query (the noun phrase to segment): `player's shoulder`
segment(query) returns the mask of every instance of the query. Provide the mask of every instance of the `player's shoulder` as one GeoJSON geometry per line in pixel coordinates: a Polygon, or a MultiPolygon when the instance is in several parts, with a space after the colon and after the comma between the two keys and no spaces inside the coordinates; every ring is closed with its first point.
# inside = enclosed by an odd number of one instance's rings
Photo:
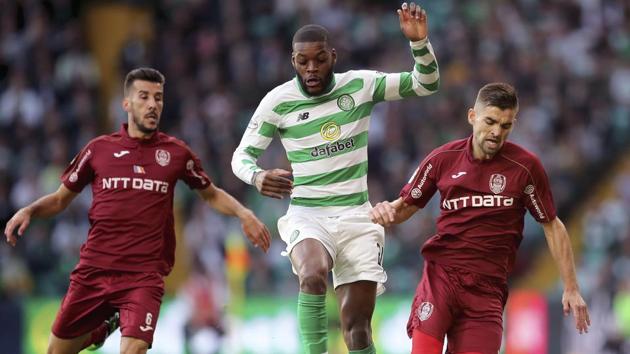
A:
{"type": "Polygon", "coordinates": [[[371,80],[384,75],[384,73],[378,71],[365,69],[360,69],[358,70],[351,70],[344,72],[335,74],[335,78],[338,83],[347,82],[358,79],[371,80]]]}
{"type": "Polygon", "coordinates": [[[534,153],[522,146],[518,144],[508,141],[506,141],[501,151],[501,156],[508,160],[513,162],[524,166],[528,168],[534,165],[542,165],[538,156],[534,153]]]}
{"type": "Polygon", "coordinates": [[[176,137],[162,132],[158,132],[158,140],[160,145],[169,145],[173,147],[173,148],[180,149],[187,151],[191,151],[191,150],[187,143],[180,139],[176,137]]]}
{"type": "Polygon", "coordinates": [[[469,138],[463,138],[465,139],[460,139],[448,142],[434,149],[429,155],[444,157],[451,156],[459,154],[464,153],[468,147],[468,142],[469,138]]]}
{"type": "Polygon", "coordinates": [[[115,144],[121,141],[122,140],[122,136],[120,132],[112,132],[114,133],[100,135],[90,140],[86,145],[86,147],[94,147],[96,148],[100,146],[104,146],[104,145],[113,143],[115,144]]]}

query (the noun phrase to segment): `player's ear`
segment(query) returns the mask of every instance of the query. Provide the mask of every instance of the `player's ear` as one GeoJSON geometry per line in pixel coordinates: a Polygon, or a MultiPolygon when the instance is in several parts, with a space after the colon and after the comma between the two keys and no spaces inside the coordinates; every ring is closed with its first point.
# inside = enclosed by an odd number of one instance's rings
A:
{"type": "Polygon", "coordinates": [[[129,112],[130,110],[130,103],[128,97],[124,97],[121,103],[121,105],[124,111],[129,112]]]}
{"type": "Polygon", "coordinates": [[[292,52],[291,57],[291,63],[294,69],[297,70],[295,61],[296,55],[296,53],[294,52],[292,52]]]}
{"type": "Polygon", "coordinates": [[[336,51],[333,47],[332,49],[331,52],[333,67],[336,63],[337,55],[336,52],[336,51]]]}
{"type": "Polygon", "coordinates": [[[474,121],[476,117],[476,113],[474,109],[473,108],[469,108],[468,113],[468,120],[469,124],[473,125],[474,121]]]}

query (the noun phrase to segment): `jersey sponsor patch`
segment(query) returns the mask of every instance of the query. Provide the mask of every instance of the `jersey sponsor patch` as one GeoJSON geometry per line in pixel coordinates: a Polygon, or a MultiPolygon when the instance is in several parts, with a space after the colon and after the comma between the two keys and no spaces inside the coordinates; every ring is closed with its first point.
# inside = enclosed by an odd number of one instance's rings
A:
{"type": "Polygon", "coordinates": [[[164,194],[168,193],[168,189],[169,183],[167,182],[156,180],[143,178],[117,177],[108,177],[106,178],[102,178],[101,185],[103,190],[114,189],[132,189],[159,192],[164,194]]]}
{"type": "Polygon", "coordinates": [[[490,189],[493,193],[498,194],[504,191],[506,186],[506,178],[504,175],[500,174],[492,174],[490,178],[489,185],[490,189]]]}
{"type": "Polygon", "coordinates": [[[417,199],[419,199],[422,195],[422,191],[418,188],[416,187],[411,190],[411,194],[412,198],[417,199]]]}
{"type": "Polygon", "coordinates": [[[161,166],[167,166],[170,162],[170,154],[168,151],[161,149],[157,149],[155,153],[155,158],[157,163],[161,166]]]}
{"type": "Polygon", "coordinates": [[[340,136],[341,132],[341,127],[337,124],[334,122],[327,122],[321,126],[320,133],[323,139],[327,141],[331,141],[335,140],[340,136]]]}
{"type": "Polygon", "coordinates": [[[417,308],[416,313],[417,317],[422,321],[429,319],[432,314],[434,307],[433,303],[428,302],[424,302],[420,304],[421,305],[417,308]]]}
{"type": "Polygon", "coordinates": [[[534,193],[535,188],[534,187],[534,186],[530,184],[531,185],[527,185],[524,190],[524,193],[529,195],[534,193]]]}

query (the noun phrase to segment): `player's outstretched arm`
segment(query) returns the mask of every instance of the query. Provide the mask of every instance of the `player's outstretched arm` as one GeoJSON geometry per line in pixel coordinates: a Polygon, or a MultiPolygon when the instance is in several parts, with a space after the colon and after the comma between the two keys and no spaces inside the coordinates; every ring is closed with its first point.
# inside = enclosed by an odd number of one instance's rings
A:
{"type": "Polygon", "coordinates": [[[63,211],[78,194],[70,190],[62,184],[61,184],[57,191],[53,193],[44,196],[27,206],[18,210],[10,220],[6,224],[4,232],[6,237],[6,241],[14,247],[17,242],[17,236],[13,233],[17,230],[17,235],[22,236],[24,232],[30,224],[30,220],[35,217],[48,217],[53,216],[63,211]]]}
{"type": "Polygon", "coordinates": [[[414,205],[410,205],[405,203],[401,198],[399,198],[393,202],[385,201],[376,204],[369,212],[370,217],[373,223],[376,223],[387,227],[393,224],[398,224],[403,222],[410,218],[419,208],[414,205]]]}
{"type": "Polygon", "coordinates": [[[436,57],[428,37],[428,18],[424,9],[414,3],[408,4],[403,2],[401,8],[397,9],[401,31],[410,42],[410,47],[414,60],[414,65],[411,72],[392,73],[384,74],[380,73],[376,79],[373,94],[374,102],[397,100],[408,97],[431,95],[438,91],[440,75],[436,57]]]}
{"type": "Polygon", "coordinates": [[[564,285],[564,290],[562,299],[563,309],[565,316],[572,312],[575,319],[576,327],[580,334],[588,332],[588,326],[590,326],[590,319],[586,303],[580,293],[576,275],[573,252],[571,246],[568,233],[565,226],[560,219],[556,217],[553,221],[542,224],[549,249],[559,269],[564,285]]]}
{"type": "Polygon", "coordinates": [[[240,219],[243,231],[246,236],[255,247],[259,247],[266,252],[270,245],[270,233],[265,224],[260,221],[251,210],[245,207],[232,196],[220,188],[211,185],[205,189],[198,191],[201,197],[213,208],[223,214],[231,216],[235,216],[240,219]]]}
{"type": "Polygon", "coordinates": [[[257,172],[254,176],[254,184],[259,192],[266,196],[278,199],[282,199],[286,196],[290,196],[293,187],[292,174],[291,172],[283,169],[273,169],[271,170],[265,170],[257,172]]]}

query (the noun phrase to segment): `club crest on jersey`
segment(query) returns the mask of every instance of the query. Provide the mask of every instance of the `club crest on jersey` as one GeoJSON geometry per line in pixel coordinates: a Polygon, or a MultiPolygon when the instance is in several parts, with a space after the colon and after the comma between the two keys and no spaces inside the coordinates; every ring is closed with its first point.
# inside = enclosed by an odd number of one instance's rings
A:
{"type": "Polygon", "coordinates": [[[348,94],[342,94],[337,100],[337,104],[340,109],[344,111],[348,111],[352,110],[355,106],[355,102],[353,98],[348,94]]]}
{"type": "Polygon", "coordinates": [[[155,158],[157,163],[162,166],[167,166],[170,162],[170,154],[167,150],[158,149],[155,153],[155,158]]]}
{"type": "Polygon", "coordinates": [[[489,185],[491,191],[496,194],[503,192],[506,186],[506,178],[504,175],[500,174],[492,174],[490,178],[489,185]]]}
{"type": "Polygon", "coordinates": [[[422,191],[418,188],[416,187],[411,190],[411,194],[412,198],[417,199],[419,199],[422,195],[422,191]]]}
{"type": "Polygon", "coordinates": [[[334,122],[327,122],[321,126],[320,133],[320,134],[324,140],[328,141],[332,141],[337,139],[341,134],[341,129],[339,125],[334,122]]]}
{"type": "Polygon", "coordinates": [[[434,307],[433,303],[428,302],[424,302],[420,304],[421,305],[417,308],[416,313],[416,314],[420,320],[420,321],[424,321],[428,319],[429,319],[432,314],[434,307]]]}

